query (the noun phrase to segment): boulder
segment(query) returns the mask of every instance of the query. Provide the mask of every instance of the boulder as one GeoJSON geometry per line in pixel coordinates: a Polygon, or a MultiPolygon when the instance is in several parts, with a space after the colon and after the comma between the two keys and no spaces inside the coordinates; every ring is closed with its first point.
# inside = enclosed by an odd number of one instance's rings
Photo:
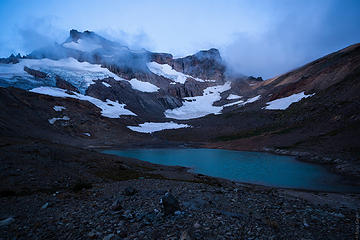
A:
{"type": "Polygon", "coordinates": [[[160,199],[160,204],[162,205],[163,209],[165,215],[171,215],[175,213],[176,211],[180,210],[180,207],[179,202],[170,192],[166,192],[164,196],[160,199]]]}

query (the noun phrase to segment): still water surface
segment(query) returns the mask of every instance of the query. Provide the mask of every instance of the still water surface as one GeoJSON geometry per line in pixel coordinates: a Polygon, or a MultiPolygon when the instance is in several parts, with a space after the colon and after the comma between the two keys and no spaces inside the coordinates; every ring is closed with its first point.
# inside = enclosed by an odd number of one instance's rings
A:
{"type": "Polygon", "coordinates": [[[128,149],[126,150],[104,150],[103,153],[112,154],[120,156],[129,157],[153,163],[172,166],[181,166],[191,168],[190,171],[210,176],[217,177],[243,182],[279,187],[326,191],[343,192],[360,192],[360,187],[350,185],[345,182],[343,178],[330,172],[322,166],[314,164],[297,161],[294,157],[288,156],[283,156],[259,152],[253,152],[237,151],[214,149],[128,149]]]}

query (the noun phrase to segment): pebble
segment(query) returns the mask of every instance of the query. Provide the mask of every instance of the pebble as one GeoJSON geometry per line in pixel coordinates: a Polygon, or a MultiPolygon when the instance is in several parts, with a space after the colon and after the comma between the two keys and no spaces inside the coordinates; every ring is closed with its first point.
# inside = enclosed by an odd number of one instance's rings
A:
{"type": "Polygon", "coordinates": [[[16,220],[12,217],[9,217],[5,219],[0,221],[0,227],[9,225],[10,224],[16,220]]]}
{"type": "Polygon", "coordinates": [[[49,203],[47,202],[40,208],[42,209],[46,209],[49,205],[49,203]]]}

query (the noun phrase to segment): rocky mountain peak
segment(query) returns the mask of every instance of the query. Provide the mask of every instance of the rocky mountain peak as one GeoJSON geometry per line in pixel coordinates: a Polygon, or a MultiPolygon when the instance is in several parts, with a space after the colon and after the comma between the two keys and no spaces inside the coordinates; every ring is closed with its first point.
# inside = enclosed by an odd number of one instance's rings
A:
{"type": "Polygon", "coordinates": [[[86,30],[87,31],[81,32],[80,32],[74,29],[70,30],[70,35],[68,40],[76,42],[80,39],[86,37],[91,37],[97,34],[94,33],[94,32],[86,30]]]}
{"type": "Polygon", "coordinates": [[[215,48],[212,48],[208,50],[203,50],[198,52],[193,56],[197,58],[200,60],[207,60],[211,59],[215,60],[219,62],[223,61],[222,60],[219,50],[215,48]]]}

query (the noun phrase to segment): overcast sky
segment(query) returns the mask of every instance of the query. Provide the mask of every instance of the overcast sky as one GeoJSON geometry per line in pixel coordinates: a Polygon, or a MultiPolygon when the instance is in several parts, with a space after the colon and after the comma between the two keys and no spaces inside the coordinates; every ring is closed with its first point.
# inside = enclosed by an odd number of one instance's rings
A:
{"type": "Polygon", "coordinates": [[[234,72],[269,78],[303,65],[307,62],[352,44],[360,42],[360,0],[282,0],[214,1],[208,0],[152,1],[90,0],[0,0],[0,56],[4,57],[17,52],[25,54],[36,48],[55,41],[61,42],[65,40],[70,29],[91,30],[114,40],[125,42],[133,48],[144,47],[152,51],[169,52],[176,56],[192,54],[199,50],[214,47],[219,48],[224,59],[234,72]]]}

